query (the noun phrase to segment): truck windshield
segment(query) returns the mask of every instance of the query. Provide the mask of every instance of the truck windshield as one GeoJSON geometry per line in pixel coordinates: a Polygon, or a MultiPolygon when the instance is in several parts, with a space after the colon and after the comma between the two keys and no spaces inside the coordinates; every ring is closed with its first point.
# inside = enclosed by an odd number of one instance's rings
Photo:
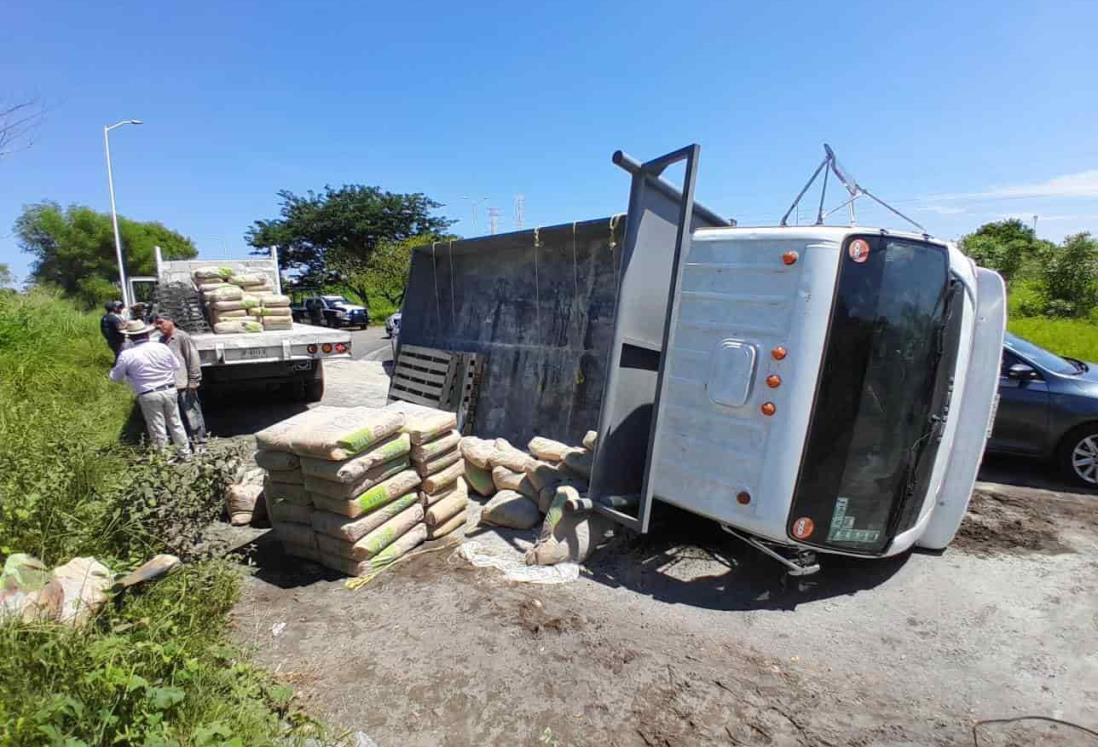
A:
{"type": "Polygon", "coordinates": [[[790,536],[808,543],[875,555],[886,548],[896,524],[893,518],[908,496],[919,454],[931,439],[932,409],[938,364],[941,359],[949,289],[948,258],[943,246],[879,236],[862,238],[870,245],[869,256],[858,262],[844,249],[819,384],[790,519],[790,536]],[[814,527],[806,537],[806,527],[814,527]]]}

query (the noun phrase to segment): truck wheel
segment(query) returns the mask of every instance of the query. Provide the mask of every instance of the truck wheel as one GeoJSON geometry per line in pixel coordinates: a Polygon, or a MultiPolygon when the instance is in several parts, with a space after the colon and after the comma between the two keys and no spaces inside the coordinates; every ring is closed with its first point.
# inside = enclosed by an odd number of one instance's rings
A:
{"type": "Polygon", "coordinates": [[[318,379],[305,382],[304,387],[304,401],[312,403],[322,401],[324,390],[324,383],[323,379],[318,379]]]}
{"type": "Polygon", "coordinates": [[[1075,484],[1098,490],[1098,423],[1089,423],[1072,429],[1063,437],[1057,452],[1057,461],[1062,474],[1075,484]]]}

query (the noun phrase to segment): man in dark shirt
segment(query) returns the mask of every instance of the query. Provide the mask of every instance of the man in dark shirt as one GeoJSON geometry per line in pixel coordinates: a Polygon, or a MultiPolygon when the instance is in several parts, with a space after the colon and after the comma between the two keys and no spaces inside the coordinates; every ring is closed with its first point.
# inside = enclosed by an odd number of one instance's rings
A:
{"type": "Polygon", "coordinates": [[[165,315],[156,315],[154,324],[160,333],[159,340],[170,348],[181,364],[175,375],[179,409],[185,429],[196,451],[204,450],[207,439],[206,429],[198,393],[202,377],[200,357],[199,351],[188,333],[176,327],[173,320],[165,315]]]}
{"type": "Polygon", "coordinates": [[[100,320],[101,333],[114,354],[116,362],[125,340],[123,332],[125,321],[121,315],[124,305],[121,301],[110,301],[105,306],[106,312],[100,320]]]}

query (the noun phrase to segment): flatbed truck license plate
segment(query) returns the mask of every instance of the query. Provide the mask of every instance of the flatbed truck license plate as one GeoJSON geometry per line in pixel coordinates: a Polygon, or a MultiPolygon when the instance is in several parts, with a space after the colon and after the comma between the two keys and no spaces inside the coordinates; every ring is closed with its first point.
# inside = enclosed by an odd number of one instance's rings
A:
{"type": "Polygon", "coordinates": [[[255,359],[268,357],[267,352],[265,348],[244,348],[241,352],[241,357],[244,359],[255,359]]]}

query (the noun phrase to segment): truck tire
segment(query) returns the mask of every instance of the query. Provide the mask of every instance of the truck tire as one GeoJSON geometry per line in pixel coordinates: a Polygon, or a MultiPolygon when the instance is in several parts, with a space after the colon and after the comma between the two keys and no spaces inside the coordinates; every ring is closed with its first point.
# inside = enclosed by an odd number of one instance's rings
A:
{"type": "Polygon", "coordinates": [[[321,401],[324,393],[324,380],[322,362],[318,361],[316,369],[302,382],[302,399],[306,402],[312,403],[321,401]]]}

